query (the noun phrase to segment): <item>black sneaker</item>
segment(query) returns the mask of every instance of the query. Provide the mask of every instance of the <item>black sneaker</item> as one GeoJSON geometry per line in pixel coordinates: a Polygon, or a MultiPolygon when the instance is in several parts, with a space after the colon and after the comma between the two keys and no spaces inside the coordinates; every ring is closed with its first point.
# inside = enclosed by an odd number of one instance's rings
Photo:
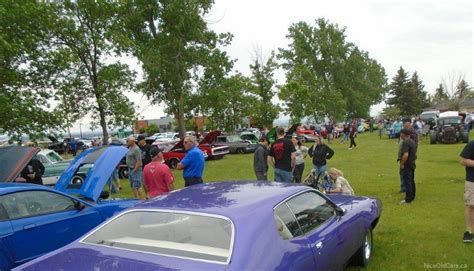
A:
{"type": "Polygon", "coordinates": [[[464,234],[463,241],[465,243],[472,243],[473,238],[473,234],[466,231],[464,234]]]}

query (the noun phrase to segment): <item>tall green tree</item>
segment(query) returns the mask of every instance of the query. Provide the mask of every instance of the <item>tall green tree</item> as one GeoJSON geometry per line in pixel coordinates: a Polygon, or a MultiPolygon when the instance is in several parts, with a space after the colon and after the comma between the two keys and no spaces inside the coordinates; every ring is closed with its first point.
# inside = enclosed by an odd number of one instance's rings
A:
{"type": "Polygon", "coordinates": [[[257,55],[254,62],[250,67],[252,74],[251,79],[250,77],[251,83],[250,92],[255,95],[255,99],[253,100],[251,116],[255,125],[258,127],[272,127],[273,121],[277,117],[280,110],[279,106],[273,104],[272,99],[276,94],[275,85],[274,72],[277,67],[276,58],[275,54],[272,52],[270,57],[264,63],[261,57],[260,61],[257,55]]]}
{"type": "Polygon", "coordinates": [[[79,105],[80,112],[89,115],[92,120],[91,124],[93,128],[100,127],[102,131],[104,144],[108,144],[108,128],[115,126],[129,126],[135,117],[135,113],[133,105],[123,93],[134,89],[134,74],[127,65],[107,60],[117,55],[118,49],[112,39],[114,23],[117,19],[118,5],[114,2],[102,0],[99,1],[67,1],[57,5],[55,23],[52,28],[54,46],[51,50],[49,62],[62,66],[70,72],[65,75],[64,73],[58,75],[58,87],[64,84],[69,84],[76,81],[75,88],[63,87],[61,97],[66,104],[69,97],[71,102],[75,102],[78,94],[82,95],[84,102],[79,105]]]}
{"type": "Polygon", "coordinates": [[[179,133],[184,136],[185,129],[185,115],[188,110],[187,106],[192,98],[192,94],[196,87],[200,85],[202,80],[213,80],[213,76],[222,78],[232,67],[232,63],[220,48],[230,43],[232,37],[229,33],[218,34],[208,29],[207,24],[203,17],[210,11],[213,1],[207,0],[155,0],[146,1],[122,2],[121,26],[117,30],[122,31],[118,42],[130,50],[141,62],[145,75],[141,90],[156,104],[163,102],[168,113],[172,113],[178,121],[179,133]]]}
{"type": "Polygon", "coordinates": [[[292,116],[312,116],[316,119],[327,117],[334,119],[340,119],[344,116],[351,117],[364,117],[368,115],[371,105],[381,101],[386,90],[386,78],[384,69],[374,60],[352,43],[346,41],[345,29],[320,17],[313,26],[305,22],[301,22],[291,25],[287,37],[290,41],[287,49],[279,49],[279,58],[283,60],[282,67],[286,73],[286,83],[282,86],[279,97],[286,102],[288,112],[292,116]]]}
{"type": "Polygon", "coordinates": [[[413,108],[413,101],[415,98],[415,92],[412,87],[408,73],[401,67],[400,67],[393,79],[390,85],[390,90],[389,95],[392,96],[387,99],[387,104],[391,106],[395,106],[399,109],[401,114],[405,116],[410,116],[415,114],[413,108]]]}
{"type": "Polygon", "coordinates": [[[411,86],[413,93],[414,91],[411,110],[413,115],[417,115],[421,113],[422,112],[424,108],[428,107],[430,105],[428,97],[427,92],[423,90],[424,86],[416,71],[412,74],[412,76],[410,82],[410,88],[411,86]]]}
{"type": "Polygon", "coordinates": [[[191,111],[200,114],[207,116],[209,121],[208,126],[209,129],[223,129],[230,132],[234,131],[239,125],[246,125],[246,118],[249,116],[256,99],[251,95],[249,90],[251,86],[249,79],[239,74],[237,74],[228,78],[223,78],[219,84],[213,84],[213,88],[203,87],[205,86],[200,87],[198,92],[189,106],[196,109],[191,111]]]}
{"type": "Polygon", "coordinates": [[[49,33],[48,28],[53,10],[51,5],[39,4],[35,1],[25,1],[3,0],[0,3],[0,117],[0,130],[4,132],[17,137],[24,133],[33,137],[41,135],[48,129],[58,127],[60,118],[50,109],[51,105],[49,101],[53,96],[49,87],[49,73],[42,70],[40,65],[49,46],[49,33]]]}

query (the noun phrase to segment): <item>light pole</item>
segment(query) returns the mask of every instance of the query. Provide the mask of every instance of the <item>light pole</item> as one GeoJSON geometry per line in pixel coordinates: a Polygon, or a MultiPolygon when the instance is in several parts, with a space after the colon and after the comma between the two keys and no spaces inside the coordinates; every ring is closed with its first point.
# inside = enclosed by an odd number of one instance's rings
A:
{"type": "Polygon", "coordinates": [[[80,137],[83,138],[82,133],[82,127],[81,129],[82,123],[79,123],[80,131],[80,137]]]}

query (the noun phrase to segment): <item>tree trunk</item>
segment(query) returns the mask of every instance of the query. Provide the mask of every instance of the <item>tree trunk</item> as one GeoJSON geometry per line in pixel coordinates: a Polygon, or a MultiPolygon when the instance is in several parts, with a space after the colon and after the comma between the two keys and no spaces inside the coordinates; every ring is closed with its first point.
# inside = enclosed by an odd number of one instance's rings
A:
{"type": "Polygon", "coordinates": [[[181,97],[178,104],[177,118],[178,122],[178,131],[180,135],[180,138],[184,138],[185,134],[185,128],[184,111],[183,98],[181,97]]]}
{"type": "Polygon", "coordinates": [[[108,141],[109,137],[108,133],[107,126],[106,122],[104,109],[100,106],[99,107],[100,123],[101,129],[102,127],[103,139],[103,145],[108,145],[108,141]]]}

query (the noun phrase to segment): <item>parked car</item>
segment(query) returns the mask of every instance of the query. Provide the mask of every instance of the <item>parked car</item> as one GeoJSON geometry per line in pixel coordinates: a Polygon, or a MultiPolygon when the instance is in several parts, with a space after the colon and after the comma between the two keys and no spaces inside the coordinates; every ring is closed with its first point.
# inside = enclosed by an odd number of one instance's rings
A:
{"type": "Polygon", "coordinates": [[[237,135],[232,135],[224,136],[226,135],[221,135],[216,137],[215,141],[213,143],[217,145],[224,145],[229,147],[229,152],[232,153],[241,153],[239,154],[254,152],[257,147],[257,144],[254,144],[247,140],[243,140],[237,135]]]}
{"type": "Polygon", "coordinates": [[[215,142],[217,137],[221,135],[221,131],[213,131],[208,133],[207,133],[205,137],[199,142],[198,147],[206,154],[207,154],[208,159],[220,159],[224,157],[225,155],[229,153],[229,147],[225,145],[213,143],[215,142]]]}
{"type": "Polygon", "coordinates": [[[432,127],[435,129],[431,133],[431,137],[430,144],[436,144],[437,142],[446,143],[454,143],[462,141],[464,143],[469,142],[469,136],[468,132],[464,130],[464,123],[461,116],[448,116],[446,117],[439,117],[436,122],[436,126],[432,127]]]}
{"type": "MultiPolygon", "coordinates": [[[[61,141],[59,141],[56,137],[52,136],[48,136],[48,137],[51,141],[51,142],[47,148],[55,151],[60,154],[67,153],[69,153],[71,150],[70,144],[71,138],[65,138],[61,141]]],[[[75,140],[77,141],[77,150],[82,150],[86,149],[83,142],[79,140],[75,140]]]]}
{"type": "Polygon", "coordinates": [[[13,146],[0,149],[0,175],[1,179],[0,190],[0,270],[7,270],[68,244],[118,212],[139,202],[135,200],[118,200],[100,199],[101,195],[104,199],[108,194],[102,192],[115,166],[128,150],[122,147],[104,147],[96,149],[90,149],[80,154],[61,176],[54,188],[33,184],[13,183],[22,170],[39,150],[37,148],[13,146]],[[79,168],[86,164],[93,164],[83,184],[71,184],[72,177],[78,172],[79,168]]]}
{"type": "Polygon", "coordinates": [[[240,137],[242,140],[246,140],[251,142],[253,144],[257,144],[259,141],[259,139],[256,134],[252,132],[245,131],[241,133],[240,132],[240,137]]]}
{"type": "Polygon", "coordinates": [[[420,118],[424,123],[425,121],[425,125],[429,125],[429,127],[433,128],[436,124],[440,111],[438,110],[434,111],[425,111],[420,114],[420,118]]]}
{"type": "MultiPolygon", "coordinates": [[[[66,160],[59,155],[59,154],[52,150],[46,149],[48,150],[42,150],[36,154],[36,158],[44,165],[45,171],[42,177],[43,183],[45,185],[54,185],[57,181],[62,173],[68,168],[72,160],[66,160]]],[[[73,178],[72,182],[75,183],[79,182],[83,182],[88,170],[87,168],[83,168],[81,172],[78,172],[73,178]]]]}
{"type": "Polygon", "coordinates": [[[155,138],[155,141],[159,141],[174,142],[179,142],[180,140],[179,133],[163,133],[155,138]]]}
{"type": "Polygon", "coordinates": [[[302,143],[307,142],[314,142],[316,141],[316,137],[315,135],[307,134],[299,134],[298,137],[299,139],[302,143]]]}
{"type": "Polygon", "coordinates": [[[91,270],[96,269],[119,270],[275,270],[342,270],[349,261],[365,266],[369,263],[372,255],[373,231],[379,220],[382,208],[380,200],[372,198],[338,195],[325,195],[310,187],[298,184],[288,184],[273,182],[233,182],[212,183],[185,188],[140,204],[117,215],[79,239],[67,246],[19,267],[18,270],[91,270]]]}
{"type": "MultiPolygon", "coordinates": [[[[185,157],[186,153],[185,151],[183,141],[184,143],[184,139],[173,145],[170,149],[163,149],[163,157],[165,161],[165,162],[170,168],[174,169],[176,168],[178,163],[185,157]]],[[[207,153],[203,151],[203,155],[207,160],[207,153]]]]}

